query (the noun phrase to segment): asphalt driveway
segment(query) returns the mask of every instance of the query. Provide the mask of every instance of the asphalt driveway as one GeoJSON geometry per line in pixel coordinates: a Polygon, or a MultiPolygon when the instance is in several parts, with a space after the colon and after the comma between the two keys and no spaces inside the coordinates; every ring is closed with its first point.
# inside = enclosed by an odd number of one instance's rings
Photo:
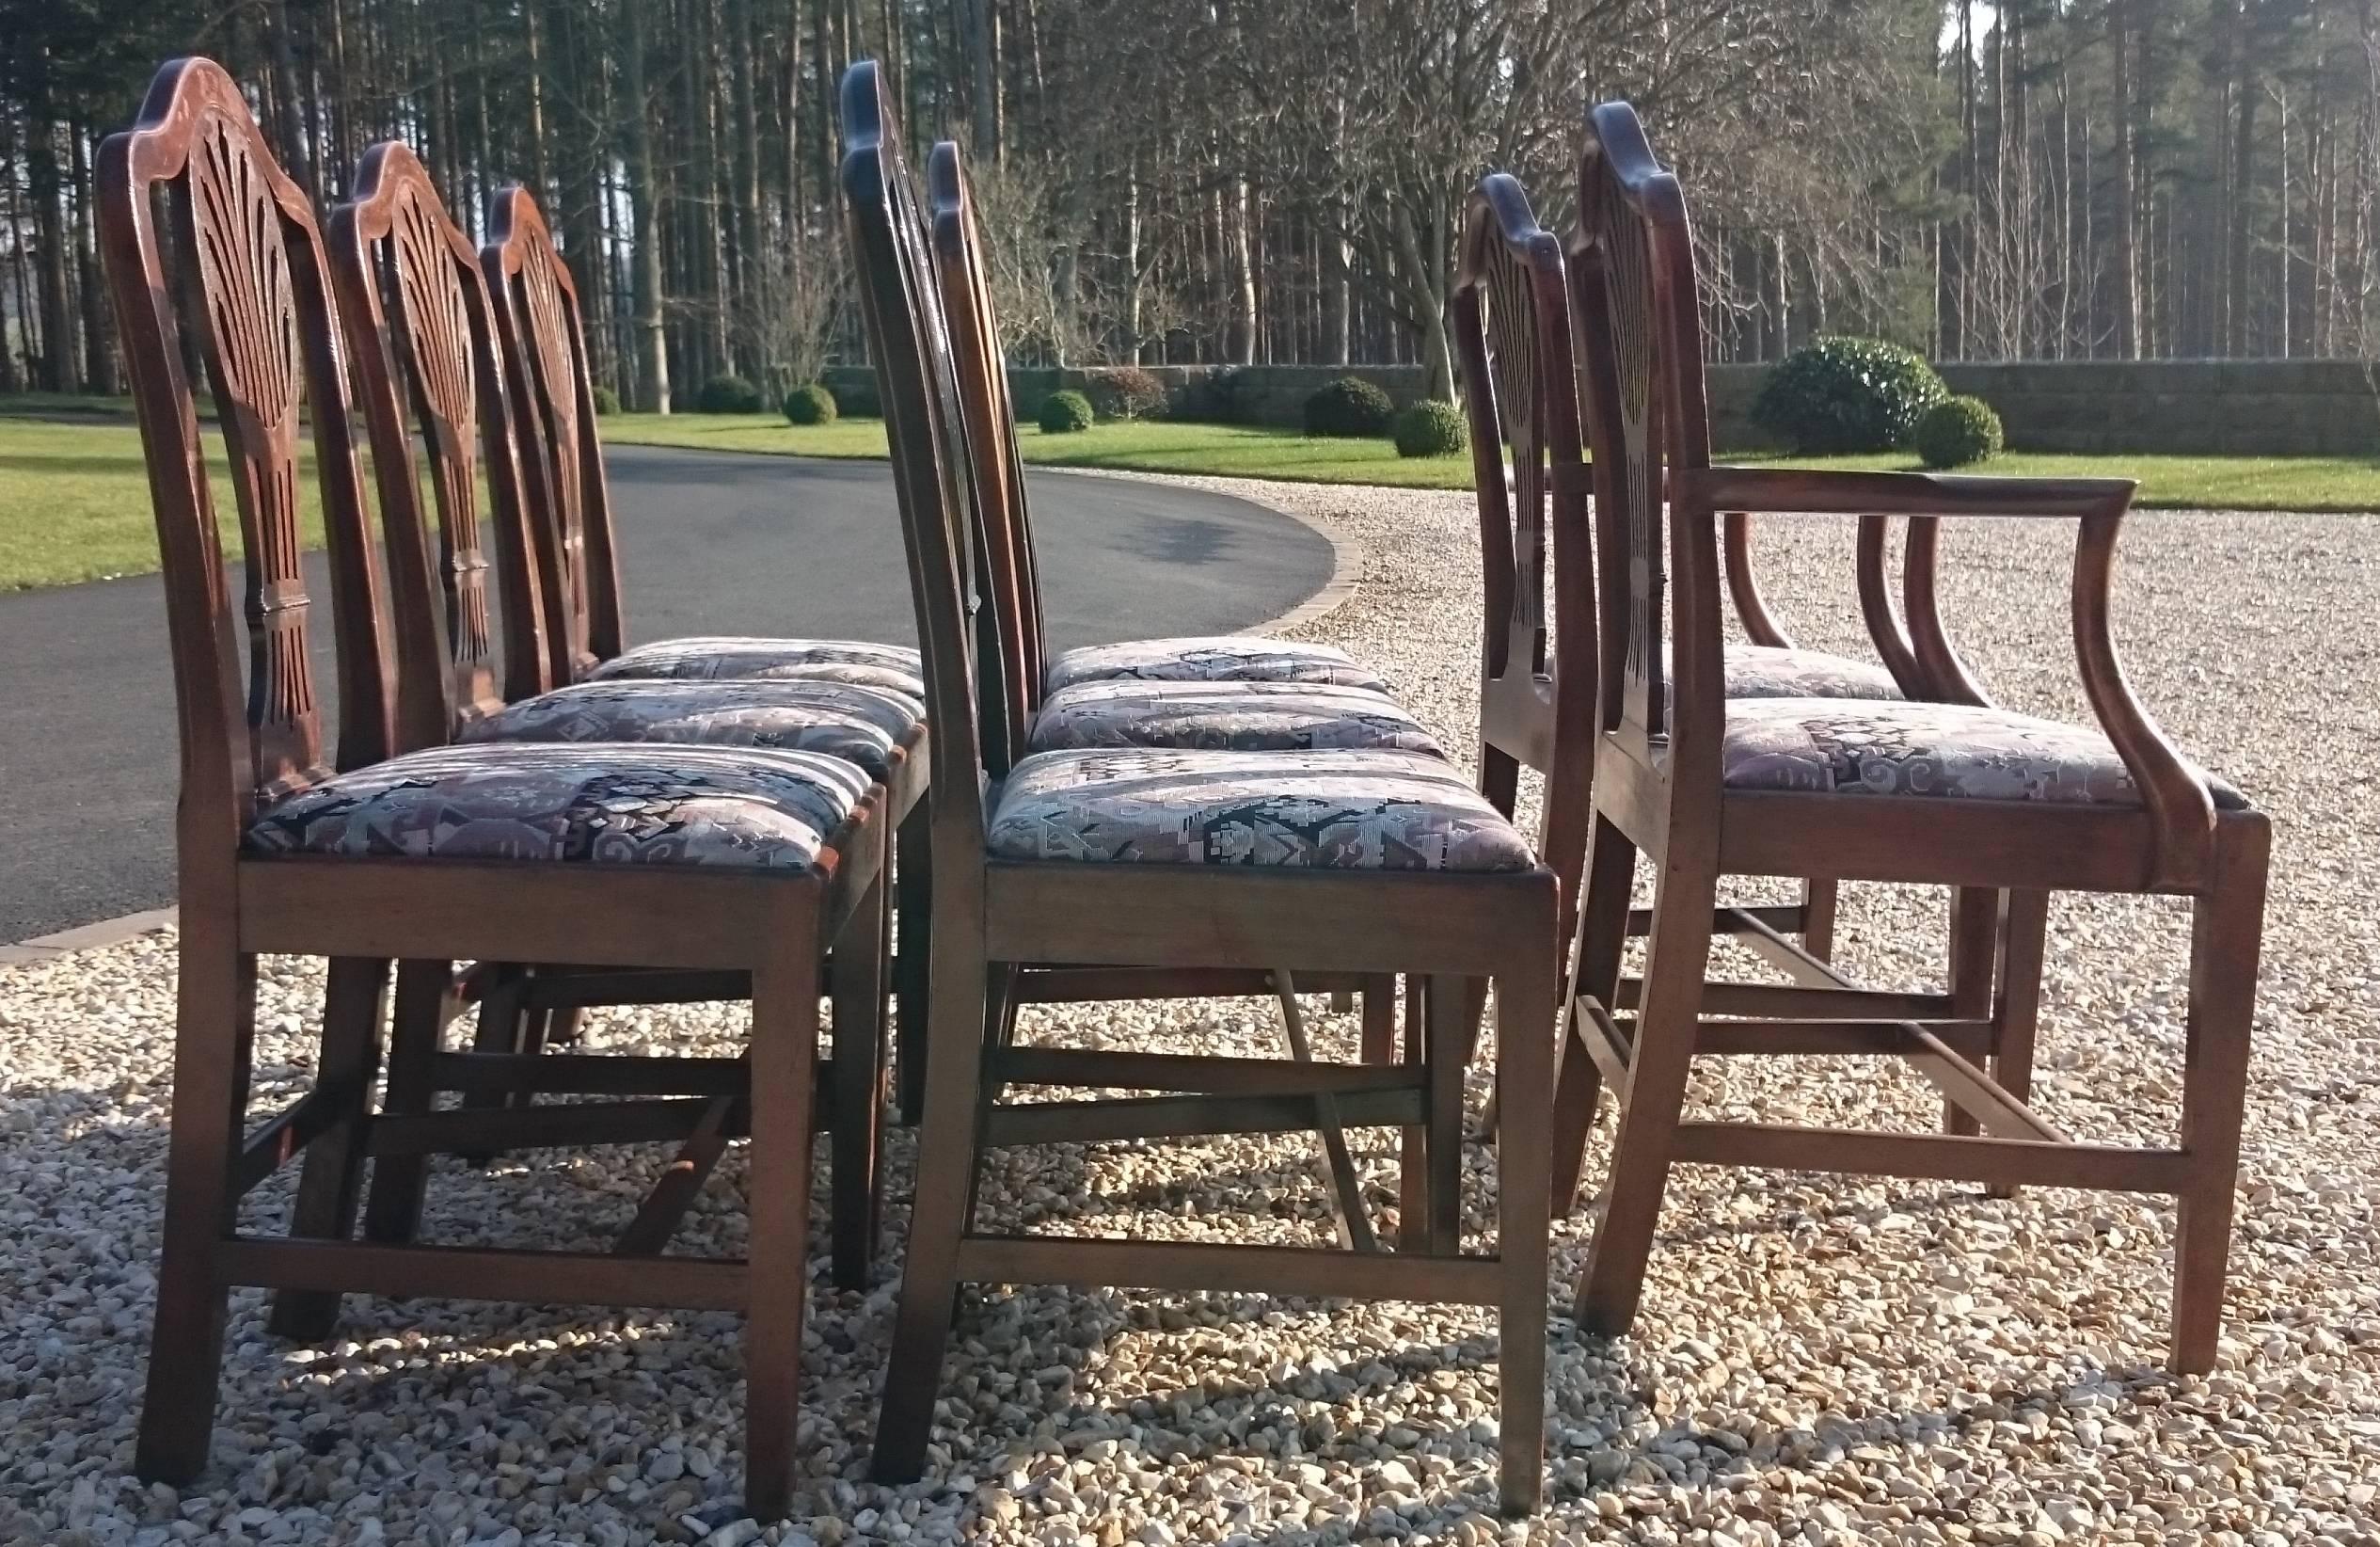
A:
{"type": "MultiPolygon", "coordinates": [[[[0,942],[23,939],[172,901],[176,740],[161,585],[151,576],[0,597],[0,942]]],[[[606,454],[621,530],[629,642],[701,633],[793,634],[913,643],[914,630],[889,468],[885,465],[618,446],[606,454]]],[[[1029,474],[1053,647],[1165,634],[1234,631],[1282,614],[1319,589],[1331,576],[1332,548],[1310,529],[1246,501],[1150,483],[1038,471],[1029,474]]],[[[328,690],[329,610],[318,555],[313,569],[318,689],[328,690]]]]}

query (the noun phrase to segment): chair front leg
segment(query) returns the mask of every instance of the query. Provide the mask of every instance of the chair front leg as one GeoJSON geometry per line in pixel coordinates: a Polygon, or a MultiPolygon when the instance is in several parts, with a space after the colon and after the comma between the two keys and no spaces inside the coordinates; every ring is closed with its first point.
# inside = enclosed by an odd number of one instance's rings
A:
{"type": "MultiPolygon", "coordinates": [[[[379,1065],[381,1027],[390,964],[384,959],[335,958],[328,965],[322,1044],[316,1091],[336,1102],[337,1116],[308,1147],[289,1227],[292,1236],[345,1239],[353,1230],[363,1172],[365,1138],[379,1065]]],[[[281,1289],[276,1294],[267,1328],[275,1335],[303,1344],[327,1339],[336,1323],[341,1298],[336,1292],[281,1289]]]]}
{"type": "Polygon", "coordinates": [[[1579,1290],[1576,1316],[1583,1331],[1610,1337],[1625,1335],[1636,1317],[1696,1040],[1716,887],[1713,872],[1680,865],[1664,855],[1625,1092],[1604,1207],[1579,1290]]]}
{"type": "Polygon", "coordinates": [[[142,1480],[185,1486],[204,1471],[209,1459],[228,1308],[227,1290],[216,1269],[217,1246],[234,1220],[233,1167],[239,1154],[248,1092],[255,1001],[255,958],[205,939],[200,929],[186,925],[180,954],[173,1111],[169,1139],[157,1303],[134,1470],[142,1480]]]}
{"type": "Polygon", "coordinates": [[[1835,880],[1813,878],[1805,881],[1801,915],[1803,949],[1819,961],[1831,961],[1834,933],[1839,912],[1840,885],[1835,880]]]}
{"type": "Polygon", "coordinates": [[[2229,823],[2219,830],[2212,883],[2194,903],[2181,1140],[2188,1160],[2189,1181],[2180,1199],[2170,1364],[2181,1374],[2211,1372],[2217,1358],[2236,1196],[2238,1164],[2267,877],[2269,829],[2259,821],[2229,823]]]}
{"type": "Polygon", "coordinates": [[[1498,1033],[1497,1086],[1501,1119],[1498,1138],[1498,1253],[1503,1281],[1499,1307],[1499,1423],[1500,1506],[1507,1515],[1533,1514],[1542,1500],[1549,1231],[1553,1040],[1548,1036],[1558,1001],[1554,955],[1542,942],[1495,984],[1498,1033]]]}
{"type": "Polygon", "coordinates": [[[819,996],[817,963],[823,947],[814,921],[784,933],[788,948],[754,965],[751,1070],[752,1132],[748,1189],[750,1296],[747,1315],[746,1509],[763,1521],[784,1518],[791,1506],[799,1414],[800,1364],[807,1294],[806,1251],[810,1213],[819,996]]]}
{"type": "MultiPolygon", "coordinates": [[[[452,964],[443,961],[407,960],[397,966],[388,1074],[382,1109],[387,1116],[418,1115],[432,1110],[435,1089],[435,1062],[447,1019],[452,964]]],[[[385,1243],[408,1243],[417,1235],[422,1205],[428,1156],[415,1154],[377,1157],[365,1207],[365,1234],[369,1240],[385,1243]]]]}
{"type": "MultiPolygon", "coordinates": [[[[1994,1081],[2019,1102],[2029,1103],[2044,968],[2050,892],[2022,889],[2007,894],[1998,983],[1993,998],[1991,1069],[1994,1081]]],[[[1987,1195],[2004,1198],[2015,1196],[2015,1184],[1996,1183],[1987,1188],[1987,1195]]]]}
{"type": "Polygon", "coordinates": [[[925,1082],[907,1255],[871,1469],[874,1480],[890,1485],[916,1480],[923,1467],[956,1299],[958,1248],[971,1221],[987,1020],[987,970],[979,933],[946,928],[936,933],[929,1000],[932,1025],[926,1040],[925,1082]]]}

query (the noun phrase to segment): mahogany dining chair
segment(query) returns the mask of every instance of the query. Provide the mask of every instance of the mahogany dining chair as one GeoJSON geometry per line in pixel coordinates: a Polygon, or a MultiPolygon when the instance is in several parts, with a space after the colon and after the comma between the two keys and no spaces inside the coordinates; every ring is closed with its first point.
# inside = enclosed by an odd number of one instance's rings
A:
{"type": "Polygon", "coordinates": [[[147,1481],[187,1485],[208,1466],[231,1286],[745,1311],[747,1507],[773,1517],[791,1500],[803,1316],[819,961],[824,943],[874,903],[883,816],[853,764],[816,753],[722,747],[432,745],[397,754],[389,647],[325,243],[304,193],[276,164],[235,81],[212,60],[183,57],[159,71],[134,127],[104,141],[96,167],[100,247],[135,395],[160,544],[181,746],[178,1016],[157,1305],[134,1469],[147,1481]],[[754,1027],[746,1061],[706,1093],[741,1092],[737,1124],[752,1133],[748,1260],[583,1250],[543,1251],[349,1240],[363,1165],[500,1142],[612,1141],[640,1124],[656,1140],[689,1133],[708,1100],[592,1102],[524,1111],[375,1111],[384,990],[395,961],[399,1022],[442,997],[458,957],[749,973],[754,1027]],[[313,1088],[288,1109],[247,1131],[259,955],[327,957],[328,980],[313,1088]],[[343,690],[336,754],[326,747],[306,630],[298,436],[311,423],[343,690]],[[205,365],[245,552],[243,598],[235,609],[186,349],[205,365]],[[297,1156],[307,1160],[284,1237],[241,1228],[239,1200],[297,1156]]]}
{"type": "Polygon", "coordinates": [[[873,1470],[881,1480],[913,1479],[924,1463],[960,1279],[1394,1298],[1494,1305],[1500,1337],[1502,1504],[1526,1512],[1542,1498],[1554,884],[1520,835],[1443,758],[1389,749],[1264,752],[1109,747],[1029,753],[998,745],[1003,717],[983,711],[970,582],[991,524],[978,476],[992,448],[973,441],[933,263],[933,232],[907,172],[881,72],[863,61],[845,75],[843,188],[865,326],[886,415],[935,730],[933,978],[914,1204],[873,1470]],[[998,981],[1024,964],[1412,973],[1452,997],[1472,977],[1495,982],[1503,1125],[1498,1151],[1497,1254],[1462,1252],[1458,1197],[1464,1064],[1443,1045],[1393,1067],[1018,1045],[987,1015],[998,981]],[[1428,1228],[1395,1252],[1004,1234],[976,1220],[976,1180],[983,1146],[1309,1129],[1325,1094],[1345,1122],[1419,1127],[1434,1134],[1428,1228]],[[997,1092],[1014,1083],[1164,1092],[1157,1095],[1010,1104],[997,1092]]]}
{"type": "MultiPolygon", "coordinates": [[[[552,661],[544,648],[540,553],[520,476],[490,296],[473,247],[449,215],[424,166],[405,142],[374,144],[358,163],[352,197],[330,215],[326,252],[371,448],[387,554],[399,725],[396,751],[456,742],[637,742],[771,747],[824,754],[855,764],[870,780],[874,803],[896,814],[914,803],[922,786],[923,704],[877,685],[824,680],[627,680],[552,687],[552,661]],[[483,473],[489,495],[501,606],[491,606],[477,493],[483,473]]],[[[882,1091],[881,909],[856,916],[821,969],[833,1005],[834,1052],[820,1072],[836,1092],[833,1169],[834,1279],[844,1288],[863,1285],[873,1255],[879,1096],[882,1091]]],[[[527,1061],[528,1047],[485,1045],[443,1062],[470,1106],[524,1105],[535,1094],[571,1094],[574,1067],[615,1093],[625,1074],[616,1057],[585,1063],[527,1061]]],[[[744,997],[749,987],[738,975],[568,974],[579,1005],[602,1002],[591,987],[604,981],[633,1002],[744,997]]],[[[405,1233],[422,1185],[419,1161],[389,1161],[375,1177],[370,1220],[381,1233],[405,1233]]],[[[436,1045],[400,1051],[392,1068],[409,1072],[390,1104],[424,1108],[443,1090],[436,1045]]],[[[722,1152],[726,1094],[679,1165],[674,1196],[686,1203],[722,1152]]],[[[484,969],[459,981],[481,985],[480,1013],[492,1019],[511,1009],[484,969]]],[[[658,1213],[644,1220],[643,1236],[658,1247],[672,1222],[658,1213]]],[[[459,1013],[468,994],[449,995],[446,1014],[459,1013]]],[[[432,1018],[415,1015],[403,1024],[417,1036],[432,1018]]]]}

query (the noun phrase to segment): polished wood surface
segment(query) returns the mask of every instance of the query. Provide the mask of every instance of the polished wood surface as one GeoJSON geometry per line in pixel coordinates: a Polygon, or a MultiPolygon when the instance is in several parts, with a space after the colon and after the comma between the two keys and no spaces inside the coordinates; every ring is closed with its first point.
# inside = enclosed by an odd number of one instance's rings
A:
{"type": "Polygon", "coordinates": [[[986,853],[985,777],[1000,748],[1002,702],[976,673],[976,555],[983,538],[984,464],[998,449],[971,443],[961,366],[938,279],[933,224],[905,168],[881,72],[864,61],[843,82],[845,206],[900,499],[935,733],[933,982],[914,1211],[873,1469],[881,1480],[913,1479],[925,1460],[960,1279],[974,1278],[1445,1299],[1496,1303],[1501,1334],[1503,1505],[1531,1510],[1543,1491],[1547,1119],[1553,999],[1555,879],[1543,867],[1507,875],[1259,870],[1237,867],[1000,861],[986,853]],[[1461,1071],[1470,1047],[1457,1015],[1430,1016],[1434,1035],[1411,1067],[1380,1068],[1372,1090],[1318,1087],[1312,1062],[1284,1058],[1277,1084],[1256,1085],[1244,1059],[1138,1068],[1193,1092],[1228,1081],[1229,1092],[1158,1094],[1162,1109],[1100,1101],[1007,1106],[999,1096],[1011,1078],[1093,1085],[1118,1072],[1109,1054],[1078,1063],[1067,1049],[1018,1047],[1012,1011],[1018,967],[1030,964],[1405,974],[1458,999],[1473,976],[1495,980],[1499,1029],[1499,1249],[1492,1258],[1459,1253],[1449,1231],[1461,1071]],[[1356,1252],[1012,1237],[977,1228],[974,1182],[983,1143],[1025,1123],[1036,1140],[1119,1131],[1256,1131],[1316,1126],[1325,1096],[1348,1122],[1379,1102],[1381,1117],[1431,1130],[1443,1143],[1420,1211],[1439,1223],[1412,1250],[1356,1252]]]}
{"type": "MultiPolygon", "coordinates": [[[[380,858],[267,859],[244,853],[242,837],[259,809],[432,731],[401,699],[353,428],[355,409],[324,237],[301,192],[277,167],[235,82],[212,61],[188,58],[161,70],[134,128],[104,142],[97,168],[101,252],[135,397],[163,561],[183,776],[178,830],[181,926],[174,1082],[157,1310],[134,1467],[148,1480],[188,1484],[208,1463],[230,1288],[257,1284],[279,1290],[273,1321],[282,1332],[325,1336],[342,1292],[746,1308],[748,1326],[747,1501],[757,1514],[782,1513],[791,1496],[818,999],[815,978],[822,947],[865,911],[883,849],[881,799],[865,798],[808,869],[782,873],[380,858]],[[752,981],[756,1031],[748,1106],[754,1150],[751,1263],[434,1247],[415,1241],[427,1150],[484,1146],[525,1114],[430,1111],[463,958],[742,972],[752,981]],[[315,1086],[289,1110],[246,1132],[259,954],[330,957],[315,1086]],[[333,579],[342,711],[336,758],[326,757],[304,630],[294,446],[300,418],[311,423],[333,579]],[[186,358],[202,359],[215,401],[247,555],[244,604],[235,615],[186,358]],[[240,1230],[237,1200],[293,1159],[304,1163],[286,1238],[240,1230]],[[362,1163],[375,1154],[373,1197],[361,1199],[362,1163]],[[385,1059],[389,1087],[376,1109],[371,1097],[385,1059]]],[[[667,1108],[631,1093],[620,1104],[542,1108],[543,1138],[565,1143],[693,1130],[706,1102],[667,1108]]],[[[456,428],[489,401],[455,381],[460,354],[423,357],[437,383],[430,409],[456,428]]],[[[434,659],[441,695],[453,669],[479,694],[484,653],[468,627],[463,650],[434,659]]],[[[426,549],[402,584],[412,606],[428,600],[426,549]]],[[[454,258],[418,228],[402,242],[439,265],[454,258]]],[[[397,167],[384,154],[375,196],[394,209],[397,167]]],[[[423,316],[454,341],[454,319],[425,293],[423,316]]]]}
{"type": "MultiPolygon", "coordinates": [[[[1710,463],[1691,236],[1682,189],[1655,158],[1628,104],[1610,102],[1593,111],[1579,174],[1580,231],[1571,249],[1574,297],[1588,332],[1608,341],[1609,371],[1590,377],[1590,423],[1603,521],[1605,659],[1621,664],[1601,703],[1586,898],[1574,950],[1576,999],[1563,1044],[1557,1186],[1575,1173],[1597,1092],[1608,1084],[1620,1115],[1602,1215],[1579,1288],[1577,1316],[1590,1331],[1618,1334],[1633,1324],[1669,1166],[1682,1160],[1968,1181],[2168,1192],[2182,1201],[2170,1359],[2183,1372],[2212,1367],[2219,1331],[2269,852],[2266,819],[2253,810],[2216,810],[2205,779],[2165,738],[2126,682],[2111,634],[2112,557],[2134,486],[2123,480],[2042,480],[1726,468],[1710,463]],[[1885,658],[1902,682],[1945,703],[1984,704],[1983,691],[1949,646],[1932,589],[1936,521],[1979,515],[2068,520],[2076,528],[2071,647],[2096,720],[2131,776],[2138,805],[1737,790],[1723,785],[1722,543],[1744,520],[1824,512],[1861,516],[1864,548],[1882,549],[1876,524],[1899,517],[1912,523],[1903,594],[1909,637],[1885,658]],[[2049,891],[2060,889],[2185,895],[2194,909],[2180,1142],[2132,1150],[2075,1140],[2028,1105],[2049,891]],[[1706,982],[1715,891],[1729,873],[1933,884],[1960,889],[1949,992],[1937,997],[1870,994],[1765,921],[1739,933],[1796,986],[1706,982]],[[1801,1051],[1790,1027],[1804,1020],[1830,1028],[1823,1040],[1888,1045],[1942,1092],[1956,1118],[1945,1135],[1681,1120],[1688,1068],[1695,1053],[1756,1045],[1776,1022],[1779,1051],[1801,1051]],[[1642,853],[1658,877],[1645,971],[1631,995],[1618,977],[1635,862],[1642,853]]],[[[1873,564],[1864,566],[1862,598],[1881,649],[1890,636],[1891,600],[1873,564]]]]}

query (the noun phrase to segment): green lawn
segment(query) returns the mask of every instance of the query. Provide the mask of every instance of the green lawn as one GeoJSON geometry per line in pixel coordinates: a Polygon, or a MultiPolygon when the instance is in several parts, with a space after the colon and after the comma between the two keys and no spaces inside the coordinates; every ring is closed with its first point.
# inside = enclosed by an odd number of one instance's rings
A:
{"type": "MultiPolygon", "coordinates": [[[[105,418],[106,400],[0,399],[0,589],[52,585],[155,569],[154,534],[137,435],[128,420],[105,418]]],[[[1024,460],[1041,465],[1446,488],[1469,486],[1468,457],[1406,460],[1383,442],[1314,439],[1270,428],[1153,423],[1104,425],[1079,435],[1047,436],[1028,425],[1020,438],[1024,460]]],[[[1992,473],[2121,475],[2140,478],[2146,506],[2307,511],[2380,511],[2380,463],[2348,459],[2008,455],[1988,465],[1992,473]]],[[[826,427],[796,428],[772,416],[619,415],[605,418],[601,432],[611,442],[846,458],[883,456],[883,426],[876,420],[849,420],[826,427]]],[[[1823,458],[1812,466],[1879,469],[1911,468],[1911,458],[1896,456],[1823,458]]],[[[309,541],[320,540],[309,450],[304,490],[309,541]]],[[[217,473],[215,488],[229,545],[237,549],[236,521],[230,518],[228,487],[217,473]]]]}
{"type": "MultiPolygon", "coordinates": [[[[0,589],[52,585],[154,571],[158,566],[155,528],[137,430],[128,423],[73,423],[0,420],[0,589]]],[[[220,455],[211,457],[211,485],[219,511],[228,552],[240,551],[238,525],[220,455]]],[[[308,546],[320,545],[319,498],[309,445],[301,440],[303,517],[308,546]]]]}
{"type": "MultiPolygon", "coordinates": [[[[1456,489],[1472,486],[1469,456],[1402,459],[1387,442],[1310,438],[1280,428],[1161,423],[1104,424],[1083,434],[1045,435],[1030,424],[1019,432],[1022,458],[1038,465],[1456,489]]],[[[2140,455],[2107,457],[2047,454],[2008,454],[1975,470],[2008,475],[2134,477],[2143,485],[2137,502],[2145,507],[2355,512],[2380,511],[2380,459],[2140,455]]],[[[603,420],[604,438],[613,442],[833,457],[880,457],[886,455],[882,425],[875,420],[847,420],[826,427],[795,427],[773,416],[624,415],[603,420]]],[[[1730,458],[1744,462],[1863,470],[1916,470],[1919,464],[1907,454],[1812,458],[1750,453],[1730,458]]]]}

